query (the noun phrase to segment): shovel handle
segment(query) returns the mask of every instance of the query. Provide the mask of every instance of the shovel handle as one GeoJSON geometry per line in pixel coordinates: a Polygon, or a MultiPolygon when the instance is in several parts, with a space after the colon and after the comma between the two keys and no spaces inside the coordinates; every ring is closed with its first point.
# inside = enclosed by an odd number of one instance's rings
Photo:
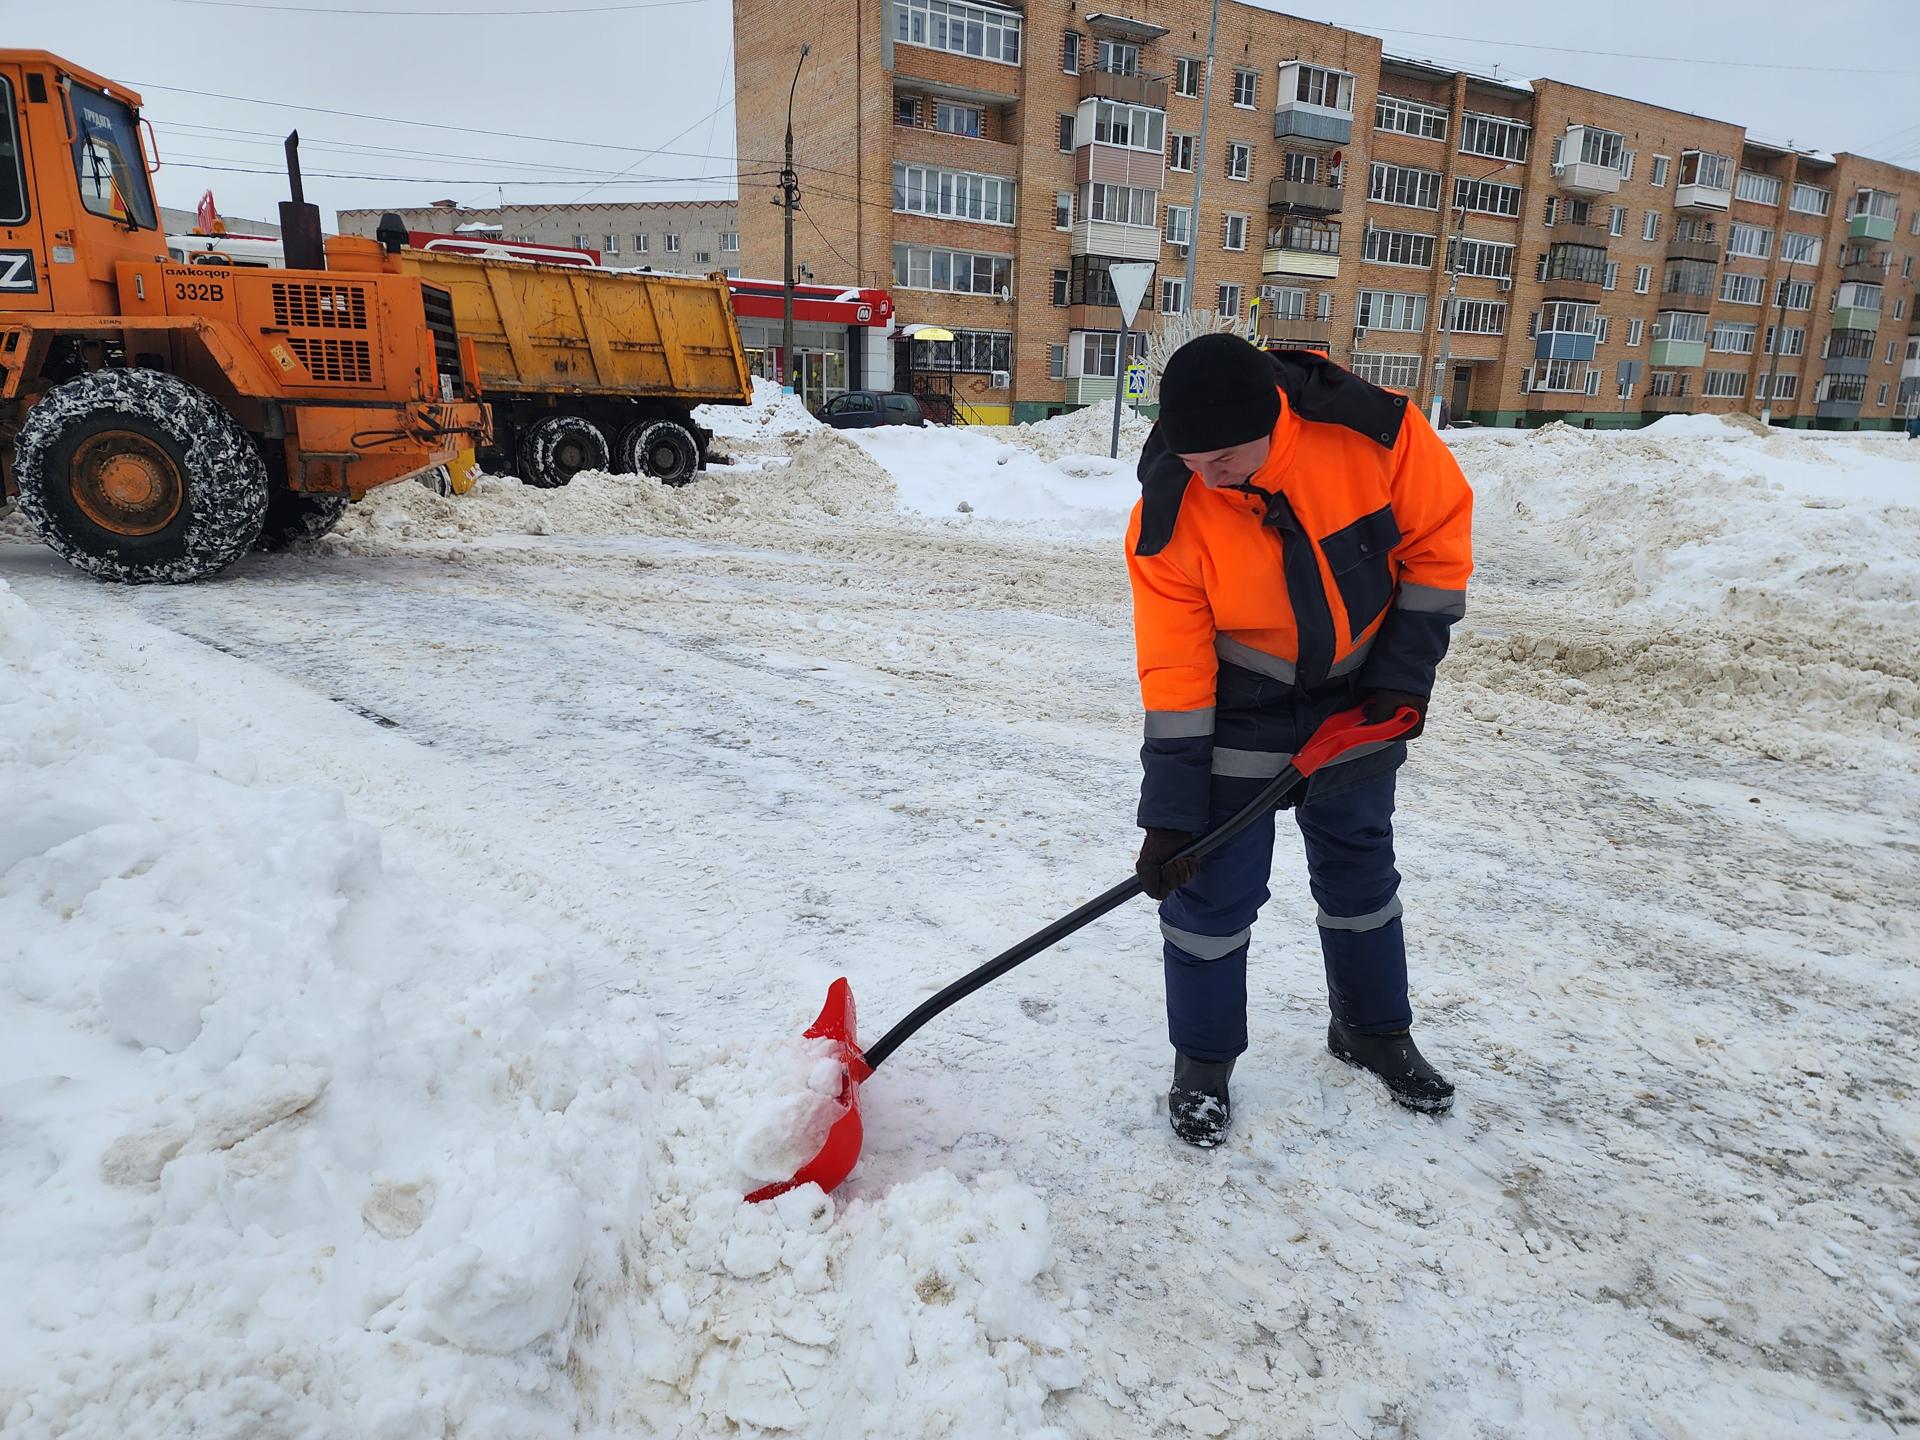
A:
{"type": "MultiPolygon", "coordinates": [[[[1364,748],[1380,749],[1416,727],[1420,718],[1415,710],[1403,706],[1387,719],[1369,725],[1358,708],[1340,712],[1326,720],[1279,774],[1238,812],[1171,858],[1201,858],[1211,854],[1282,803],[1325,764],[1364,748]]],[[[925,1001],[862,1054],[869,1071],[876,1068],[925,1023],[954,1004],[1143,892],[1143,883],[1137,875],[1098,896],[960,978],[925,1001]]]]}

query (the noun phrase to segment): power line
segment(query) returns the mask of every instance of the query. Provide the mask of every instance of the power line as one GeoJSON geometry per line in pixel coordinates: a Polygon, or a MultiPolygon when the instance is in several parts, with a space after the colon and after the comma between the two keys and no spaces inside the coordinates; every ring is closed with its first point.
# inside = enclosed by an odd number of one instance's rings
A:
{"type": "MultiPolygon", "coordinates": [[[[494,186],[508,184],[523,188],[577,186],[580,179],[531,180],[518,177],[454,177],[321,171],[303,170],[306,177],[366,181],[464,186],[494,186]]],[[[679,184],[763,179],[768,172],[754,172],[744,176],[737,174],[678,177],[672,176],[630,177],[604,182],[609,184],[648,185],[679,184]]],[[[278,168],[196,163],[202,158],[189,153],[183,153],[181,168],[208,172],[284,176],[284,170],[278,168]]],[[[235,157],[213,156],[206,159],[227,160],[235,157]]]]}
{"type": "Polygon", "coordinates": [[[713,110],[700,117],[676,134],[661,146],[637,156],[629,165],[610,180],[603,180],[591,185],[576,198],[576,203],[582,202],[597,190],[617,180],[637,165],[656,154],[667,144],[671,144],[688,134],[724,109],[731,101],[724,98],[713,110]]]}
{"type": "Polygon", "coordinates": [[[247,0],[169,0],[169,3],[283,14],[301,13],[334,16],[376,16],[435,19],[454,18],[504,18],[559,15],[594,14],[640,11],[703,3],[707,0],[645,0],[641,2],[591,6],[507,10],[447,10],[340,8],[306,5],[282,5],[251,3],[247,0]]]}

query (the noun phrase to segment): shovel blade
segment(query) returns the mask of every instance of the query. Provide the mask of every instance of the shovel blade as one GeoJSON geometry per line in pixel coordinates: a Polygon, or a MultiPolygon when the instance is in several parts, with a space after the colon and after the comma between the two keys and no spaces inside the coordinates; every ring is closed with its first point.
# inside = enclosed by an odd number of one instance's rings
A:
{"type": "Polygon", "coordinates": [[[832,1040],[843,1069],[839,1100],[844,1112],[831,1127],[818,1153],[798,1169],[792,1179],[759,1188],[744,1197],[749,1204],[765,1201],[811,1182],[829,1193],[848,1177],[858,1160],[864,1134],[858,1106],[858,1087],[871,1073],[857,1045],[856,1012],[849,982],[843,977],[833,981],[818,1019],[805,1033],[806,1038],[832,1040]]]}

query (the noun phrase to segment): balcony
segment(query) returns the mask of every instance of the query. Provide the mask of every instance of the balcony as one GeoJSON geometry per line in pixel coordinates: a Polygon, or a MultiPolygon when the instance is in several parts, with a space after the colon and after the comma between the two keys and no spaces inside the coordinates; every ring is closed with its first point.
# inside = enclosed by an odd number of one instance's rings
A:
{"type": "Polygon", "coordinates": [[[1661,338],[1653,340],[1650,347],[1648,364],[1653,368],[1674,369],[1696,368],[1704,365],[1706,356],[1706,340],[1682,340],[1661,338]]]}
{"type": "Polygon", "coordinates": [[[1879,309],[1860,306],[1836,307],[1833,313],[1832,326],[1835,331],[1850,330],[1877,333],[1881,318],[1879,309]]]}
{"type": "Polygon", "coordinates": [[[1065,383],[1065,403],[1073,405],[1085,405],[1103,402],[1111,403],[1115,393],[1116,381],[1111,377],[1082,376],[1068,378],[1065,383]]]}
{"type": "Polygon", "coordinates": [[[1649,392],[1641,397],[1640,406],[1642,413],[1667,414],[1682,414],[1691,413],[1693,397],[1683,393],[1660,395],[1649,392]]]}
{"type": "Polygon", "coordinates": [[[1076,221],[1071,232],[1070,254],[1077,256],[1100,256],[1129,261],[1157,261],[1161,255],[1162,233],[1158,225],[1148,226],[1126,225],[1085,219],[1076,221]]]}
{"type": "Polygon", "coordinates": [[[1895,217],[1891,215],[1878,215],[1870,213],[1857,213],[1849,217],[1848,228],[1848,238],[1855,240],[1867,240],[1892,241],[1895,229],[1895,217]]]}
{"type": "Polygon", "coordinates": [[[1336,278],[1339,273],[1339,256],[1337,252],[1295,249],[1282,245],[1270,246],[1262,253],[1262,273],[1266,278],[1292,276],[1327,279],[1336,278]]]}
{"type": "Polygon", "coordinates": [[[1343,207],[1343,188],[1338,186],[1307,183],[1275,178],[1269,182],[1268,210],[1313,215],[1326,215],[1340,212],[1343,207]]]}
{"type": "Polygon", "coordinates": [[[1590,362],[1594,359],[1596,348],[1596,336],[1592,333],[1541,331],[1535,339],[1535,359],[1544,361],[1553,360],[1569,360],[1590,362]]]}
{"type": "Polygon", "coordinates": [[[1558,244],[1574,244],[1606,249],[1612,240],[1619,237],[1613,236],[1607,224],[1595,221],[1575,221],[1563,219],[1552,228],[1551,242],[1558,244]]]}
{"type": "Polygon", "coordinates": [[[1841,277],[1843,281],[1873,284],[1883,284],[1888,278],[1888,265],[1886,256],[1883,252],[1878,258],[1858,260],[1841,266],[1841,277]]]}
{"type": "Polygon", "coordinates": [[[1353,131],[1352,112],[1290,99],[1281,103],[1275,112],[1274,133],[1275,139],[1303,139],[1343,145],[1351,142],[1353,131]]]}
{"type": "Polygon", "coordinates": [[[894,82],[913,82],[903,88],[939,95],[949,100],[986,105],[1012,105],[1020,99],[1021,67],[983,58],[968,56],[910,44],[894,46],[894,82]],[[963,77],[968,83],[959,83],[955,77],[963,77]]]}
{"type": "Polygon", "coordinates": [[[1721,258],[1721,247],[1717,237],[1710,235],[1704,238],[1683,238],[1677,234],[1668,241],[1665,251],[1665,258],[1669,260],[1691,260],[1716,265],[1721,258]]]}
{"type": "Polygon", "coordinates": [[[1329,320],[1270,318],[1263,315],[1260,325],[1260,332],[1263,339],[1288,347],[1326,350],[1332,343],[1333,323],[1329,320]]]}
{"type": "Polygon", "coordinates": [[[1100,98],[1165,110],[1168,102],[1168,82],[1163,78],[1155,78],[1144,75],[1123,75],[1096,69],[1085,69],[1080,74],[1078,95],[1081,100],[1100,98]]]}
{"type": "Polygon", "coordinates": [[[1549,300],[1558,299],[1589,303],[1599,303],[1606,294],[1601,280],[1585,279],[1575,275],[1556,276],[1550,273],[1543,285],[1542,297],[1549,300]]]}
{"type": "Polygon", "coordinates": [[[1160,190],[1165,188],[1165,156],[1160,150],[1146,150],[1095,141],[1077,146],[1074,157],[1075,185],[1098,182],[1142,189],[1160,190]]]}
{"type": "Polygon", "coordinates": [[[1554,182],[1559,189],[1569,194],[1589,196],[1610,196],[1619,192],[1623,176],[1615,163],[1602,163],[1604,157],[1619,154],[1622,138],[1618,133],[1594,129],[1590,138],[1588,126],[1570,126],[1560,142],[1560,154],[1582,158],[1566,159],[1553,167],[1554,182]],[[1591,153],[1595,158],[1584,158],[1591,153]]]}
{"type": "MultiPolygon", "coordinates": [[[[1121,312],[1117,306],[1094,303],[1080,303],[1067,306],[1067,326],[1070,331],[1120,331],[1127,328],[1121,312]]],[[[1150,293],[1145,296],[1132,328],[1137,331],[1157,325],[1154,308],[1150,302],[1154,298],[1150,293]]]]}
{"type": "Polygon", "coordinates": [[[1870,350],[1867,354],[1846,354],[1830,353],[1825,363],[1827,373],[1836,375],[1863,376],[1869,375],[1873,362],[1870,350]]]}
{"type": "Polygon", "coordinates": [[[1827,400],[1815,402],[1815,418],[1826,419],[1859,419],[1862,404],[1862,400],[1827,400]]]}
{"type": "Polygon", "coordinates": [[[1679,184],[1675,191],[1675,210],[1683,214],[1724,214],[1730,209],[1732,194],[1730,187],[1704,183],[1679,184]]]}

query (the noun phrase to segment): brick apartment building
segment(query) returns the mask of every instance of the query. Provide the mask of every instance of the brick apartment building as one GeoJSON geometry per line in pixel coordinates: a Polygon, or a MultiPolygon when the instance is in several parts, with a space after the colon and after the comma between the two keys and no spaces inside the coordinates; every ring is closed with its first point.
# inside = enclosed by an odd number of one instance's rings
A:
{"type": "MultiPolygon", "coordinates": [[[[793,113],[802,200],[795,245],[814,273],[892,289],[899,326],[944,326],[956,340],[914,346],[915,365],[947,369],[971,419],[1020,421],[1113,395],[1121,325],[1106,269],[1116,259],[1159,262],[1137,331],[1187,303],[1246,315],[1257,297],[1264,334],[1325,349],[1362,374],[1485,423],[1635,425],[1668,411],[1759,411],[1770,382],[1775,423],[1885,426],[1920,409],[1920,323],[1913,315],[1920,240],[1920,172],[1763,141],[1730,124],[1563,84],[1492,79],[1385,54],[1374,37],[1230,2],[1221,7],[1204,157],[1199,155],[1208,0],[1138,0],[1124,12],[1080,11],[1076,0],[808,0],[801,25],[790,2],[734,0],[740,167],[776,163],[800,38],[812,40],[793,113]],[[1200,215],[1190,214],[1195,161],[1205,163],[1200,215]],[[1185,245],[1196,246],[1194,296],[1184,295],[1185,245]]],[[[782,213],[746,184],[739,227],[748,272],[779,275],[782,213]]]]}
{"type": "MultiPolygon", "coordinates": [[[[496,236],[504,240],[597,250],[608,267],[681,270],[699,274],[722,269],[731,278],[742,273],[737,201],[710,200],[462,207],[449,199],[423,206],[350,209],[336,212],[340,234],[372,237],[383,214],[396,213],[411,230],[496,236]]],[[[768,275],[780,274],[777,251],[768,275]]]]}

